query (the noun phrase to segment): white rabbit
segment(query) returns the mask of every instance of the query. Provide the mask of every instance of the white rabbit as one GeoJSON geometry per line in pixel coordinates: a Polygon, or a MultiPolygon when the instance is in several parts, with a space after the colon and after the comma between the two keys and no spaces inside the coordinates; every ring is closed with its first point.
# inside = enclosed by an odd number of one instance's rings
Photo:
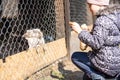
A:
{"type": "Polygon", "coordinates": [[[27,32],[22,36],[24,37],[26,37],[24,38],[28,40],[29,48],[36,48],[36,47],[41,45],[44,44],[45,44],[45,40],[44,39],[43,34],[40,29],[29,29],[31,30],[27,30],[27,32]]]}

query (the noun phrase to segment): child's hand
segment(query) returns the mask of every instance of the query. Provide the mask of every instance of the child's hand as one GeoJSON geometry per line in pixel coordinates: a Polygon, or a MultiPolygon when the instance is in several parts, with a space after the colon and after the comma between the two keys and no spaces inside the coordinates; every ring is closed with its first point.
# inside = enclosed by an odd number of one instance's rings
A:
{"type": "Polygon", "coordinates": [[[75,22],[69,22],[69,24],[75,32],[80,33],[82,30],[79,24],[75,22]]]}
{"type": "Polygon", "coordinates": [[[87,25],[86,24],[82,24],[81,26],[82,30],[89,30],[87,25]]]}

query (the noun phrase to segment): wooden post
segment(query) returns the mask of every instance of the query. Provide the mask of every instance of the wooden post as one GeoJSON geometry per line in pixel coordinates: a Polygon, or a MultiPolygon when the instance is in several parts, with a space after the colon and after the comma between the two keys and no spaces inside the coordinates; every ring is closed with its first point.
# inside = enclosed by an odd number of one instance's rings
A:
{"type": "Polygon", "coordinates": [[[67,51],[67,55],[70,59],[70,36],[71,30],[69,26],[70,16],[70,4],[69,0],[64,0],[64,10],[65,16],[64,14],[65,22],[65,35],[66,45],[67,51]]]}

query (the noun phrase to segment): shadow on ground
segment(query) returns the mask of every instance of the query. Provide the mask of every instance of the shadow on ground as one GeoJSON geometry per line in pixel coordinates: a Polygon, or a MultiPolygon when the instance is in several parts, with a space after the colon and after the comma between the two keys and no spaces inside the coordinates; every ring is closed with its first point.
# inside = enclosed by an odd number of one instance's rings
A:
{"type": "Polygon", "coordinates": [[[82,80],[83,72],[82,72],[78,70],[79,71],[69,70],[64,69],[65,66],[63,62],[59,62],[58,65],[58,69],[59,73],[57,72],[51,71],[51,77],[54,78],[58,79],[59,80],[82,80]]]}

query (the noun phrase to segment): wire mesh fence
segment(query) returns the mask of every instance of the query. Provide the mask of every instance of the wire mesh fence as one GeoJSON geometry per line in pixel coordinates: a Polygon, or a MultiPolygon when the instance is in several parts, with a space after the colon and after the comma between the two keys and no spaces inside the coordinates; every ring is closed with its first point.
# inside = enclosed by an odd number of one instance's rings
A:
{"type": "MultiPolygon", "coordinates": [[[[71,21],[74,21],[79,23],[80,24],[84,24],[82,23],[90,24],[94,22],[91,20],[95,17],[91,15],[91,10],[90,12],[89,7],[87,3],[87,0],[69,0],[70,2],[70,15],[71,21]]],[[[110,0],[110,2],[108,3],[113,4],[120,4],[120,0],[110,0]]]]}
{"type": "MultiPolygon", "coordinates": [[[[37,45],[42,43],[43,44],[48,43],[52,41],[54,41],[63,37],[65,37],[65,21],[64,16],[65,18],[64,7],[64,1],[62,0],[0,0],[0,58],[4,60],[5,58],[6,57],[17,53],[22,51],[26,50],[32,46],[33,47],[37,45]]],[[[81,24],[83,23],[87,23],[87,19],[86,16],[87,16],[86,9],[86,0],[79,0],[73,1],[75,0],[70,0],[70,15],[71,21],[75,21],[81,24]]]]}
{"type": "Polygon", "coordinates": [[[24,50],[27,50],[30,46],[31,45],[35,45],[35,46],[42,43],[43,44],[48,43],[52,41],[54,41],[63,37],[65,37],[64,22],[64,11],[63,0],[0,0],[0,58],[5,59],[5,57],[15,54],[24,50]]]}
{"type": "Polygon", "coordinates": [[[110,4],[120,4],[120,0],[110,0],[110,4]]]}
{"type": "Polygon", "coordinates": [[[87,9],[86,0],[70,0],[70,15],[71,21],[74,21],[79,23],[80,24],[87,23],[87,9]]]}

